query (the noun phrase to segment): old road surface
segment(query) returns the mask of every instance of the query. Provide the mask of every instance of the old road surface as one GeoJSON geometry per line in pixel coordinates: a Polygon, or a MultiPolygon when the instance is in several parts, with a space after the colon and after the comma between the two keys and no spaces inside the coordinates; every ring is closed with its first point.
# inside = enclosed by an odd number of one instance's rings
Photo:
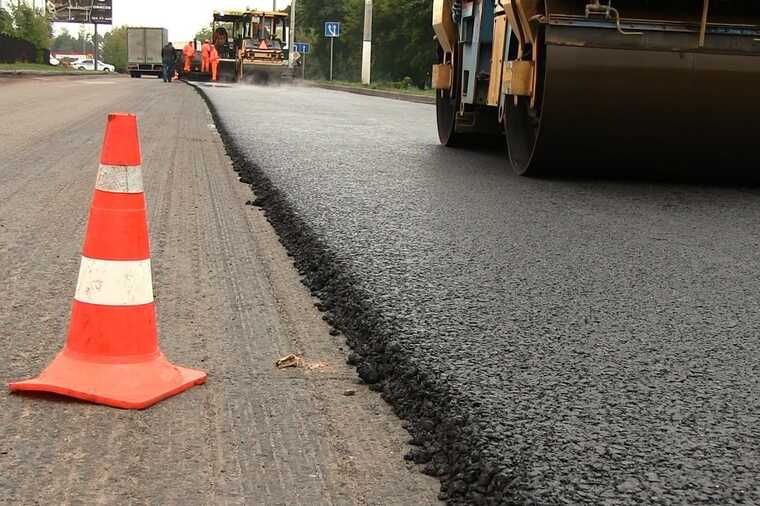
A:
{"type": "Polygon", "coordinates": [[[203,100],[191,87],[178,83],[169,86],[156,79],[122,79],[74,80],[54,78],[0,81],[0,109],[5,127],[0,140],[0,318],[0,378],[5,382],[38,374],[63,345],[107,112],[130,111],[139,116],[161,347],[174,363],[202,368],[210,373],[208,382],[144,411],[123,411],[50,396],[0,394],[0,504],[113,504],[158,505],[265,504],[269,505],[364,504],[437,504],[438,483],[403,460],[409,435],[379,395],[358,382],[355,371],[347,365],[344,338],[333,336],[262,213],[245,203],[252,198],[249,187],[238,182],[203,100]],[[309,362],[327,364],[319,369],[275,370],[272,360],[301,351],[309,362]]]}
{"type": "Polygon", "coordinates": [[[200,86],[213,104],[244,180],[251,181],[263,206],[311,287],[329,308],[327,315],[355,347],[359,373],[410,421],[417,448],[408,455],[443,482],[442,497],[453,503],[760,504],[760,390],[758,383],[760,311],[760,192],[749,185],[599,178],[534,180],[512,176],[500,151],[450,150],[437,145],[433,107],[316,89],[200,86]]]}

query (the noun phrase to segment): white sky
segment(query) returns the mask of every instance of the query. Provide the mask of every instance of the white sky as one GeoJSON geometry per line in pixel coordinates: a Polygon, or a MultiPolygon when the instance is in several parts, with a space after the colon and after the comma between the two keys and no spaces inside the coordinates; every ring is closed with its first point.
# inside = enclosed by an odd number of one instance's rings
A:
{"type": "MultiPolygon", "coordinates": [[[[127,25],[135,26],[163,27],[168,29],[169,38],[172,42],[184,44],[194,36],[200,28],[212,22],[212,13],[216,10],[230,10],[247,8],[272,10],[272,0],[113,0],[113,26],[127,25]]],[[[65,27],[74,35],[78,33],[80,24],[56,23],[55,28],[56,33],[65,27]]],[[[284,9],[290,4],[290,0],[276,0],[278,10],[284,9]]],[[[98,28],[99,36],[111,28],[100,24],[98,28]]],[[[87,25],[87,30],[92,32],[92,25],[87,25]]],[[[36,0],[37,5],[41,5],[43,0],[36,0]]],[[[30,5],[33,0],[26,0],[30,5]]]]}

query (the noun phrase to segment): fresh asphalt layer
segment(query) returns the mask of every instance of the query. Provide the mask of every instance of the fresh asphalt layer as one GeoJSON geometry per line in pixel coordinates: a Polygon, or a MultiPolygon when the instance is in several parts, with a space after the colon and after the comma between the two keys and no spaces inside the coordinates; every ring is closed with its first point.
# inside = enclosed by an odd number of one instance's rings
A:
{"type": "Polygon", "coordinates": [[[437,145],[434,107],[310,88],[204,87],[238,172],[257,190],[257,205],[264,208],[312,290],[322,298],[327,320],[344,330],[356,352],[350,359],[364,379],[387,398],[413,431],[416,448],[408,456],[442,481],[441,497],[453,503],[751,504],[760,502],[760,391],[758,381],[760,309],[758,271],[760,192],[749,185],[648,179],[643,177],[526,179],[512,175],[501,150],[452,150],[437,145]]]}

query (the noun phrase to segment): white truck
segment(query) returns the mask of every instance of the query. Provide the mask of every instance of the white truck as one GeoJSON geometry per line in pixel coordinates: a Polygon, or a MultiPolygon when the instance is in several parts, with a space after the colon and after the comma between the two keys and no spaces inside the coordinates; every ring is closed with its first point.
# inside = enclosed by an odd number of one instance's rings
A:
{"type": "Polygon", "coordinates": [[[162,76],[162,49],[168,42],[168,32],[166,28],[143,27],[129,27],[127,33],[128,65],[128,70],[131,77],[138,78],[144,75],[154,75],[160,77],[162,76]]]}

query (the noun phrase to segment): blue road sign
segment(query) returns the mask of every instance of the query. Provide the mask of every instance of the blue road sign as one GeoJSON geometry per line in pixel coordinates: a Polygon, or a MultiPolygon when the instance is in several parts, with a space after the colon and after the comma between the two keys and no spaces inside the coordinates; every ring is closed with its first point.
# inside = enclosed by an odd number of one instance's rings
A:
{"type": "Polygon", "coordinates": [[[340,37],[341,31],[341,22],[325,22],[324,26],[325,30],[325,37],[330,38],[336,38],[340,37]]]}
{"type": "Polygon", "coordinates": [[[309,54],[310,52],[310,44],[308,43],[299,43],[297,42],[294,44],[296,52],[300,53],[301,54],[309,54]]]}

